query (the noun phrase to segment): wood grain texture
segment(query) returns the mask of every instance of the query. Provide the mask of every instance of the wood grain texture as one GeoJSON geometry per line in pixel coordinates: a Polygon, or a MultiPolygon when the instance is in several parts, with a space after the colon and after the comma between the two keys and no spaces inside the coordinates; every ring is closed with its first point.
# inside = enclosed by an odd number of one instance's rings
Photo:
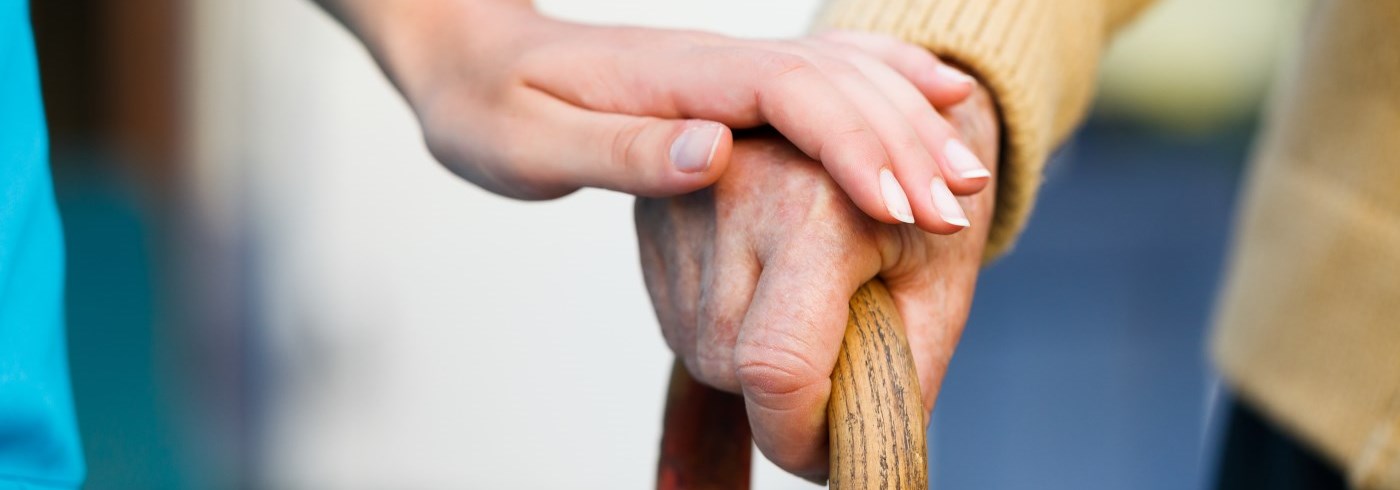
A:
{"type": "Polygon", "coordinates": [[[889,292],[880,280],[872,280],[861,287],[851,299],[851,309],[842,349],[832,376],[833,386],[828,408],[831,465],[830,484],[832,489],[924,489],[928,488],[927,475],[925,416],[915,366],[902,323],[889,292]]]}

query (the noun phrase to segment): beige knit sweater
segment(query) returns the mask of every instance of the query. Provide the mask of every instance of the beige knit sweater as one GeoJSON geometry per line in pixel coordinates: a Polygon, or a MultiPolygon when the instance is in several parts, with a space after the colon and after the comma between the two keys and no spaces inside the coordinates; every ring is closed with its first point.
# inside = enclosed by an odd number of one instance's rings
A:
{"type": "MultiPolygon", "coordinates": [[[[1356,487],[1400,489],[1400,0],[1317,0],[1311,13],[1299,57],[1282,75],[1253,165],[1212,347],[1213,358],[1234,390],[1346,471],[1356,487]]],[[[1111,34],[1150,1],[1142,0],[832,0],[821,22],[827,26],[884,32],[922,45],[973,70],[997,98],[1008,136],[989,255],[1005,252],[1028,217],[1047,156],[1080,121],[1092,94],[1096,65],[1111,34]]]]}

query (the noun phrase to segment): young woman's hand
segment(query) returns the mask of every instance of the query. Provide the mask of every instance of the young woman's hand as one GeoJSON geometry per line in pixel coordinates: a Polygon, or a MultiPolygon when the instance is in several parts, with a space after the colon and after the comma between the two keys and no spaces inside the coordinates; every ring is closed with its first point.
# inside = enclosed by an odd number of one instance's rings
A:
{"type": "Polygon", "coordinates": [[[540,17],[527,3],[513,0],[447,0],[404,2],[361,0],[321,0],[363,38],[417,113],[433,156],[456,173],[495,193],[525,199],[549,199],[586,187],[607,188],[641,196],[673,196],[709,186],[727,168],[733,143],[730,129],[772,125],[808,157],[820,162],[860,210],[883,223],[915,222],[926,231],[949,234],[969,225],[954,195],[977,193],[991,176],[934,107],[956,103],[972,92],[974,80],[943,64],[925,50],[886,37],[852,32],[833,32],[791,41],[740,40],[707,33],[577,25],[540,17]]]}

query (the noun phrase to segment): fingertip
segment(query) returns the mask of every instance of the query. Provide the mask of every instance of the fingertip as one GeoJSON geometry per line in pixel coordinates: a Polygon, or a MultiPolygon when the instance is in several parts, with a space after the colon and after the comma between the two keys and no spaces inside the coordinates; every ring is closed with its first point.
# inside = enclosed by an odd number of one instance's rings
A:
{"type": "Polygon", "coordinates": [[[938,62],[925,83],[925,94],[934,106],[941,109],[955,105],[967,99],[975,90],[977,86],[976,79],[960,70],[945,63],[938,62]]]}
{"type": "Polygon", "coordinates": [[[803,372],[808,366],[790,353],[780,354],[765,352],[757,355],[744,353],[753,350],[741,346],[736,352],[736,372],[746,404],[746,412],[750,420],[754,442],[762,454],[777,466],[788,472],[800,475],[819,475],[827,459],[825,405],[830,393],[830,379],[814,378],[803,372]]]}
{"type": "Polygon", "coordinates": [[[970,75],[950,65],[940,62],[935,68],[935,74],[948,85],[962,87],[970,91],[976,83],[975,79],[970,75]]]}
{"type": "Polygon", "coordinates": [[[976,84],[964,85],[950,85],[939,81],[935,81],[927,86],[923,91],[924,95],[934,107],[941,110],[949,108],[961,103],[971,96],[975,89],[976,84]]]}
{"type": "Polygon", "coordinates": [[[984,168],[975,169],[969,170],[960,173],[959,177],[965,180],[980,180],[984,182],[991,178],[991,172],[984,168]]]}
{"type": "Polygon", "coordinates": [[[716,141],[712,151],[709,169],[705,172],[711,177],[708,183],[712,183],[720,177],[726,171],[731,159],[734,143],[732,130],[726,126],[720,125],[722,129],[719,136],[716,141]]]}
{"type": "Polygon", "coordinates": [[[970,226],[966,220],[955,220],[959,223],[954,223],[941,219],[937,220],[932,220],[924,221],[919,223],[919,228],[926,232],[938,235],[954,235],[966,229],[970,226]]]}
{"type": "MultiPolygon", "coordinates": [[[[859,182],[847,182],[833,173],[833,177],[837,177],[837,182],[847,193],[849,199],[870,218],[885,224],[896,225],[911,224],[922,226],[926,205],[920,204],[921,192],[911,192],[910,187],[888,166],[883,166],[875,175],[873,192],[860,192],[856,190],[867,187],[863,179],[859,182]]],[[[860,179],[854,176],[840,176],[848,178],[860,179]]]]}
{"type": "Polygon", "coordinates": [[[955,137],[945,141],[940,161],[942,173],[946,176],[945,184],[954,195],[964,196],[975,194],[985,189],[993,176],[984,163],[964,144],[955,137]]]}
{"type": "Polygon", "coordinates": [[[890,169],[882,168],[879,173],[879,180],[882,198],[888,214],[897,221],[912,225],[915,221],[908,196],[890,169]]]}
{"type": "MultiPolygon", "coordinates": [[[[716,122],[704,120],[688,120],[675,123],[665,157],[671,168],[657,173],[653,170],[640,169],[639,174],[656,175],[655,179],[642,184],[642,188],[624,191],[648,197],[667,197],[696,191],[714,184],[723,174],[729,163],[733,147],[733,137],[729,127],[716,122]]],[[[639,168],[635,165],[631,165],[634,170],[639,168]]]]}
{"type": "Polygon", "coordinates": [[[916,195],[920,205],[916,206],[917,224],[918,228],[926,232],[939,235],[953,235],[971,227],[971,223],[956,196],[951,192],[942,176],[936,174],[919,189],[911,190],[911,195],[916,195]]]}
{"type": "Polygon", "coordinates": [[[984,169],[979,172],[968,172],[956,177],[950,177],[947,181],[947,186],[952,193],[957,196],[970,196],[978,194],[987,188],[991,180],[991,174],[984,169]]]}
{"type": "Polygon", "coordinates": [[[933,233],[946,235],[959,232],[970,227],[971,223],[961,205],[942,178],[935,178],[930,184],[930,191],[931,203],[939,218],[934,225],[924,228],[933,233]]]}
{"type": "Polygon", "coordinates": [[[710,169],[721,141],[728,138],[728,128],[718,122],[699,120],[692,120],[683,123],[678,135],[674,138],[670,147],[669,156],[672,165],[681,172],[693,174],[704,173],[710,169]]]}
{"type": "Polygon", "coordinates": [[[974,78],[942,62],[930,54],[925,53],[926,57],[922,58],[916,62],[912,61],[900,66],[895,66],[896,70],[905,76],[934,107],[941,109],[953,106],[967,99],[975,90],[977,83],[974,78]]]}

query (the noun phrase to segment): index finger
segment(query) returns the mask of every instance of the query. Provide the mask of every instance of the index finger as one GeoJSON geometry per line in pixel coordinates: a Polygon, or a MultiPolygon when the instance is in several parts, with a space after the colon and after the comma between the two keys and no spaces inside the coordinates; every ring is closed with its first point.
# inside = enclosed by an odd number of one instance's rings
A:
{"type": "Polygon", "coordinates": [[[977,84],[973,77],[945,63],[928,50],[886,35],[868,32],[845,30],[830,30],[816,34],[818,38],[855,47],[879,59],[913,83],[935,107],[943,108],[961,102],[972,93],[977,84]]]}
{"type": "Polygon", "coordinates": [[[740,330],[735,352],[736,373],[743,393],[755,443],[761,452],[782,469],[815,481],[824,480],[828,467],[826,408],[831,389],[831,376],[844,334],[849,312],[848,303],[854,291],[880,268],[877,256],[845,268],[829,266],[834,261],[811,248],[784,250],[763,269],[751,306],[740,330]]]}

